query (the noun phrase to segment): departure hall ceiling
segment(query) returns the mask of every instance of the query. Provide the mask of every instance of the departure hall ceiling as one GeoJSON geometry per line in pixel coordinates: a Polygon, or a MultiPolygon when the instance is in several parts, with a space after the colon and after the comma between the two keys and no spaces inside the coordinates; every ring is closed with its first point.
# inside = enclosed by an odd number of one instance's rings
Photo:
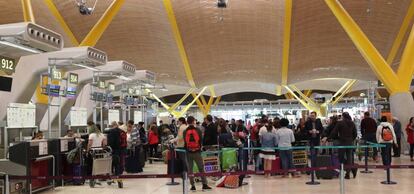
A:
{"type": "MultiPolygon", "coordinates": [[[[285,18],[285,0],[228,0],[228,8],[222,9],[216,7],[217,0],[171,0],[173,10],[188,62],[195,85],[199,88],[214,84],[217,94],[224,94],[243,91],[260,91],[274,94],[276,86],[282,83],[282,65],[285,18]]],[[[335,91],[347,80],[333,79],[324,80],[324,78],[341,78],[361,80],[353,90],[362,89],[368,85],[365,81],[376,81],[376,77],[323,0],[293,0],[291,26],[287,84],[296,84],[299,89],[322,89],[335,91]]],[[[169,92],[159,92],[160,96],[185,92],[190,86],[170,20],[163,0],[125,0],[124,4],[98,42],[96,47],[106,52],[111,60],[125,60],[137,65],[137,69],[146,69],[157,73],[157,81],[168,86],[169,92]]],[[[410,4],[412,0],[341,0],[342,4],[370,39],[383,56],[387,58],[410,4]]],[[[112,0],[99,0],[93,14],[89,16],[81,15],[74,0],[53,0],[60,13],[79,42],[84,38],[112,2],[112,0]]],[[[32,0],[35,22],[65,35],[65,47],[74,46],[64,30],[45,4],[45,0],[32,0]]],[[[0,24],[24,21],[20,0],[2,0],[0,4],[0,24]]],[[[401,56],[400,49],[393,63],[393,68],[397,67],[401,56]]],[[[407,40],[408,32],[403,41],[407,40]]]]}

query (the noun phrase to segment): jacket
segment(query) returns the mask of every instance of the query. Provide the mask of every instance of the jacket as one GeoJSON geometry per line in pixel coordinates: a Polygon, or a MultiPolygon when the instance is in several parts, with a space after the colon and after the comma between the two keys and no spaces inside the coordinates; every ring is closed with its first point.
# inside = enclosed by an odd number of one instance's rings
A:
{"type": "Polygon", "coordinates": [[[159,140],[159,138],[157,134],[156,134],[152,131],[149,132],[149,136],[148,140],[149,139],[148,141],[149,145],[153,145],[158,144],[159,140]]]}
{"type": "Polygon", "coordinates": [[[210,123],[205,127],[203,143],[204,146],[218,145],[217,139],[218,137],[217,127],[214,123],[210,123]]]}
{"type": "Polygon", "coordinates": [[[377,125],[376,121],[372,118],[363,118],[360,125],[362,137],[364,137],[365,138],[367,134],[372,134],[376,133],[377,129],[377,125]]]}
{"type": "Polygon", "coordinates": [[[338,139],[340,144],[341,145],[345,146],[349,145],[353,145],[355,140],[357,137],[357,130],[354,123],[352,121],[348,120],[341,120],[343,121],[338,121],[334,128],[330,134],[329,137],[332,139],[338,139]]]}
{"type": "Polygon", "coordinates": [[[387,122],[382,122],[377,128],[376,134],[376,138],[378,143],[395,143],[397,142],[396,135],[394,131],[394,129],[392,125],[393,124],[391,124],[387,122]],[[391,131],[393,135],[393,140],[389,141],[386,141],[382,139],[382,130],[384,126],[388,126],[388,127],[391,131]]]}
{"type": "Polygon", "coordinates": [[[113,150],[121,150],[120,143],[121,145],[120,137],[121,129],[119,128],[114,128],[110,130],[107,137],[108,143],[108,144],[112,149],[113,150]]]}
{"type": "Polygon", "coordinates": [[[320,138],[320,136],[324,130],[324,128],[320,119],[316,119],[315,121],[315,128],[319,133],[314,136],[313,137],[311,133],[310,135],[310,131],[314,128],[313,125],[313,123],[311,119],[308,119],[305,124],[305,126],[304,131],[308,140],[319,140],[320,138]]]}

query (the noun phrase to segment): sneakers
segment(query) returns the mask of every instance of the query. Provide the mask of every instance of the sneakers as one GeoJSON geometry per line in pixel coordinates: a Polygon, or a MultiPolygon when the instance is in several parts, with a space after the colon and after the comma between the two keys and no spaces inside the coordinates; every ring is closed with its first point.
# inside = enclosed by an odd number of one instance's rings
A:
{"type": "Polygon", "coordinates": [[[202,186],[202,190],[211,190],[212,188],[205,184],[205,185],[202,186]]]}
{"type": "Polygon", "coordinates": [[[191,186],[190,192],[191,191],[196,191],[196,187],[195,186],[191,186]]]}

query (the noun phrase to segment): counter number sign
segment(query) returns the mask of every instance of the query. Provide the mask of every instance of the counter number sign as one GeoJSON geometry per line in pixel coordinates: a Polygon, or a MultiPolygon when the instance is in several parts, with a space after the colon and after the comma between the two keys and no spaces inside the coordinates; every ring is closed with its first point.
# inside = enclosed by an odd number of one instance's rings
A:
{"type": "Polygon", "coordinates": [[[113,83],[108,83],[108,90],[113,91],[115,91],[115,84],[113,83]]]}
{"type": "Polygon", "coordinates": [[[103,89],[105,89],[105,82],[103,81],[99,81],[98,84],[98,88],[103,89]]]}
{"type": "Polygon", "coordinates": [[[61,80],[62,78],[62,72],[55,68],[52,68],[51,72],[51,76],[52,80],[61,80]]]}
{"type": "Polygon", "coordinates": [[[69,75],[69,82],[72,84],[78,84],[78,75],[79,74],[71,73],[69,75]]]}
{"type": "Polygon", "coordinates": [[[0,70],[4,71],[5,72],[14,73],[15,71],[15,65],[16,67],[15,61],[14,59],[8,58],[6,57],[0,56],[0,70]]]}

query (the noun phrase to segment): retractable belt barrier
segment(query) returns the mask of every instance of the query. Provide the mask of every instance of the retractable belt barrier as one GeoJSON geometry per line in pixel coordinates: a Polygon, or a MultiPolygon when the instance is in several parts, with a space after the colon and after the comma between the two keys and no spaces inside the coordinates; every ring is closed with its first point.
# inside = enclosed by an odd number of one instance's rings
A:
{"type": "MultiPolygon", "coordinates": [[[[105,175],[83,176],[18,176],[10,175],[9,178],[12,179],[22,180],[33,179],[43,180],[78,179],[143,179],[166,178],[180,178],[183,176],[180,174],[146,174],[142,175],[123,175],[117,176],[105,175]]],[[[325,170],[336,170],[340,169],[340,166],[328,166],[324,167],[315,167],[301,168],[297,168],[286,170],[278,169],[280,170],[262,171],[247,171],[229,172],[207,173],[198,173],[188,174],[189,177],[199,177],[203,176],[210,177],[224,176],[235,175],[261,175],[265,173],[277,173],[300,172],[305,172],[325,170]]],[[[385,169],[389,168],[392,169],[414,169],[414,165],[392,165],[388,166],[380,165],[367,165],[371,169],[385,169]]],[[[365,165],[345,165],[343,169],[361,169],[365,168],[365,165]]]]}

